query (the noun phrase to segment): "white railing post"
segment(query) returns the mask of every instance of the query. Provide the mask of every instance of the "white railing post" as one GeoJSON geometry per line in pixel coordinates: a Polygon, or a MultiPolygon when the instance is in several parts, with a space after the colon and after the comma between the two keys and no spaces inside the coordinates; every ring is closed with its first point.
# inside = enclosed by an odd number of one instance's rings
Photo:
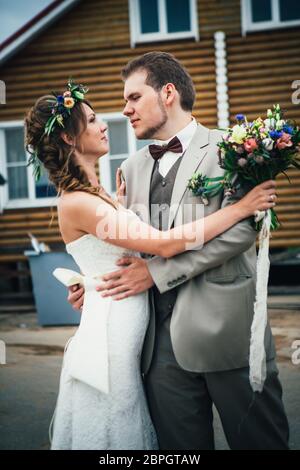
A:
{"type": "Polygon", "coordinates": [[[218,127],[225,128],[229,126],[229,101],[228,97],[227,76],[227,70],[226,47],[226,40],[225,33],[221,31],[217,31],[214,35],[215,45],[215,55],[216,77],[216,87],[217,105],[218,127]]]}

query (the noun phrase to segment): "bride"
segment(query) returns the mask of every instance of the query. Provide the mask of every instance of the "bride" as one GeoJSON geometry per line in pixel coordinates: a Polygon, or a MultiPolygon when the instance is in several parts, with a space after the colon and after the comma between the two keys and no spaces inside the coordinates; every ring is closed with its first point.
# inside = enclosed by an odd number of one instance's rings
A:
{"type": "MultiPolygon", "coordinates": [[[[91,105],[84,97],[86,88],[70,83],[63,95],[49,95],[40,97],[25,118],[26,146],[31,155],[30,162],[34,164],[35,173],[39,173],[40,162],[45,167],[58,192],[58,214],[60,230],[68,252],[72,255],[84,276],[95,277],[116,269],[115,263],[124,253],[141,252],[165,257],[169,257],[207,242],[243,219],[253,215],[256,210],[265,210],[275,205],[275,183],[271,180],[252,189],[241,201],[194,222],[162,232],[144,223],[132,212],[125,209],[119,201],[110,197],[100,185],[95,168],[97,161],[108,152],[109,146],[106,134],[107,126],[98,120],[91,105]]],[[[65,352],[54,422],[52,449],[129,449],[157,449],[158,445],[145,398],[140,370],[140,359],[144,337],[149,319],[147,295],[143,293],[117,302],[99,295],[94,297],[93,316],[107,315],[107,342],[109,393],[102,392],[88,384],[73,378],[68,367],[68,355],[73,339],[65,352]]],[[[101,341],[101,332],[95,331],[95,337],[101,341]]],[[[84,304],[82,318],[86,315],[84,304]]]]}

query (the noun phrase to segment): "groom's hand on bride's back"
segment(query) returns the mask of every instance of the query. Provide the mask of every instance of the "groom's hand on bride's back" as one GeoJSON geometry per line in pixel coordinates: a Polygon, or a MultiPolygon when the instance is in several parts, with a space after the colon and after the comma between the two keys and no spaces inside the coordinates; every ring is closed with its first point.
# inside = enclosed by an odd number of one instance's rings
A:
{"type": "Polygon", "coordinates": [[[138,257],[133,256],[131,257],[125,257],[118,260],[117,265],[122,268],[102,276],[102,284],[95,288],[100,292],[103,297],[111,297],[115,300],[121,300],[146,291],[154,285],[154,283],[148,268],[147,262],[143,259],[138,257]]]}
{"type": "Polygon", "coordinates": [[[74,310],[78,310],[81,311],[82,309],[84,298],[84,288],[78,284],[72,286],[68,288],[68,295],[67,299],[69,303],[70,303],[74,310]]]}

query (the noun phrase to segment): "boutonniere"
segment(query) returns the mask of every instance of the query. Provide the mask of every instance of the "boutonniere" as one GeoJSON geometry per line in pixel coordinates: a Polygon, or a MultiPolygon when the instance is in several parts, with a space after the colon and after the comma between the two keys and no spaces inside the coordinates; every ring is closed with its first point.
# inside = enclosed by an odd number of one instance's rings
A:
{"type": "Polygon", "coordinates": [[[190,179],[189,178],[187,189],[191,190],[194,195],[199,197],[204,205],[208,205],[210,198],[217,195],[221,191],[219,190],[225,188],[227,192],[233,191],[233,189],[228,183],[230,182],[225,182],[223,176],[218,177],[210,178],[205,175],[202,175],[202,173],[194,173],[190,179]]]}

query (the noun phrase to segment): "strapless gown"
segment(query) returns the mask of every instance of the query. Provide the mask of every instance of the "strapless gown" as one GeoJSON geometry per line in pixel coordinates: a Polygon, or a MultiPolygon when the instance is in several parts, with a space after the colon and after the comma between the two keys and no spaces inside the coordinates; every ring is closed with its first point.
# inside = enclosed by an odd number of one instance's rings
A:
{"type": "MultiPolygon", "coordinates": [[[[107,339],[110,393],[104,393],[74,378],[68,373],[67,348],[64,357],[57,402],[53,423],[52,449],[131,450],[154,450],[158,448],[156,434],[150,416],[146,400],[140,369],[140,361],[143,343],[149,320],[149,313],[147,292],[119,301],[111,300],[105,304],[108,310],[107,339]]],[[[132,253],[103,241],[92,235],[88,234],[66,245],[67,252],[72,256],[83,274],[91,277],[107,273],[120,268],[115,265],[117,259],[125,255],[132,255],[132,253]]],[[[99,308],[95,307],[95,315],[99,314],[99,309],[104,308],[99,292],[99,308]]]]}

